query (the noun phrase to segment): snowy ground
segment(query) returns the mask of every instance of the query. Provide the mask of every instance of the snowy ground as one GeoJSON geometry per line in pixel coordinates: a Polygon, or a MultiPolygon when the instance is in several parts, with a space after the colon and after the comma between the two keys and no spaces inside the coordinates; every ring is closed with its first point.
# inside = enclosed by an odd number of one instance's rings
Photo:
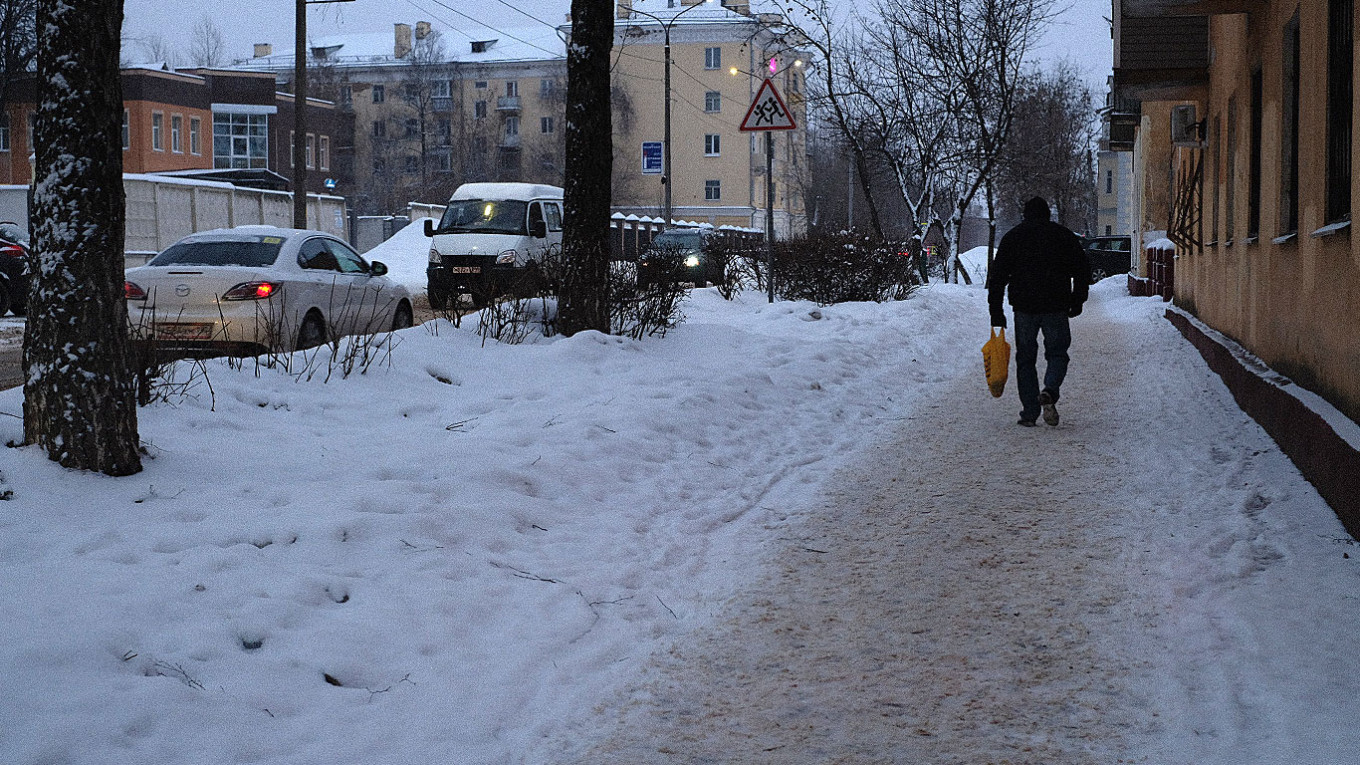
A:
{"type": "MultiPolygon", "coordinates": [[[[141,410],[141,432],[152,457],[141,475],[118,479],[67,472],[32,449],[5,449],[0,520],[0,763],[582,763],[634,751],[633,761],[706,761],[703,747],[665,752],[668,713],[716,691],[733,707],[753,688],[780,692],[775,680],[744,686],[716,660],[757,659],[746,676],[788,667],[816,680],[787,712],[831,735],[786,741],[781,755],[725,752],[720,761],[821,762],[870,740],[883,761],[914,762],[911,752],[949,753],[971,739],[1018,762],[1346,762],[1355,748],[1360,679],[1346,671],[1360,647],[1356,565],[1338,521],[1163,317],[1160,301],[1127,298],[1118,278],[1096,286],[1088,313],[1074,323],[1074,365],[1059,429],[1018,430],[1013,387],[998,401],[985,394],[978,351],[987,331],[983,290],[939,285],[904,303],[819,308],[805,303],[724,302],[709,288],[685,305],[689,320],[664,339],[639,343],[592,334],[485,349],[471,331],[436,322],[400,333],[389,364],[327,383],[215,362],[191,396],[141,410]],[[834,719],[834,710],[865,710],[862,688],[890,689],[894,727],[834,719]],[[790,612],[801,612],[808,641],[779,637],[790,612]],[[1021,721],[969,719],[958,710],[1013,714],[1021,721]],[[835,666],[837,652],[867,664],[835,666]],[[890,567],[894,580],[865,575],[890,567]],[[657,698],[674,687],[674,708],[657,698]]],[[[763,705],[741,718],[707,717],[697,741],[756,740],[763,705]]],[[[21,391],[0,391],[0,440],[20,436],[21,391]]]]}

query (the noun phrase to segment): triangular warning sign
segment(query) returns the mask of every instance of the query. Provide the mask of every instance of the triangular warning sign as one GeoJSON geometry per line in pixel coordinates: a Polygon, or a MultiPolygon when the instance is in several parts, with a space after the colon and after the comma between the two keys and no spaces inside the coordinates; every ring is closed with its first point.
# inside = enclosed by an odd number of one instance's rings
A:
{"type": "Polygon", "coordinates": [[[740,131],[796,130],[796,125],[791,112],[781,97],[770,79],[765,79],[740,126],[740,131]]]}

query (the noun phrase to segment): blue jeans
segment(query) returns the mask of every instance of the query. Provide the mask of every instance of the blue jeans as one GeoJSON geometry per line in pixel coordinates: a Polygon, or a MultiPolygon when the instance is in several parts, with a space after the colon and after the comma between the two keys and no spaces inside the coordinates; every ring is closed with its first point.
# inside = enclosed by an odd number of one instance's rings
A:
{"type": "Polygon", "coordinates": [[[1038,335],[1042,329],[1046,366],[1043,389],[1051,391],[1055,403],[1059,396],[1059,391],[1066,374],[1069,362],[1068,350],[1071,342],[1069,319],[1065,313],[1030,314],[1016,311],[1014,317],[1017,387],[1022,406],[1020,417],[1030,420],[1036,420],[1041,409],[1038,399],[1040,391],[1036,366],[1038,351],[1038,335]]]}

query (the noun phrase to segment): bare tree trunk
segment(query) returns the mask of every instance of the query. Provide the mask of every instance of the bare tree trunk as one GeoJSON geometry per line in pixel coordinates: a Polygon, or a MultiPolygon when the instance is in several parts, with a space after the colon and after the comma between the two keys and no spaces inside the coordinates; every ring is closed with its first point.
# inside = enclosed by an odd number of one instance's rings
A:
{"type": "Polygon", "coordinates": [[[611,0],[573,0],[571,9],[572,29],[567,58],[568,76],[565,136],[565,165],[563,253],[566,265],[566,279],[560,294],[558,326],[567,335],[584,330],[610,331],[608,300],[608,273],[611,250],[610,231],[611,174],[613,164],[610,61],[614,30],[614,9],[611,0]]]}
{"type": "Polygon", "coordinates": [[[41,0],[38,10],[38,28],[42,30],[38,55],[39,103],[36,126],[36,175],[32,275],[24,347],[26,375],[24,413],[25,443],[43,445],[50,458],[68,467],[126,476],[140,471],[134,380],[129,363],[127,313],[123,292],[125,210],[121,142],[122,93],[119,69],[119,50],[123,0],[83,0],[78,4],[56,0],[41,0]]]}

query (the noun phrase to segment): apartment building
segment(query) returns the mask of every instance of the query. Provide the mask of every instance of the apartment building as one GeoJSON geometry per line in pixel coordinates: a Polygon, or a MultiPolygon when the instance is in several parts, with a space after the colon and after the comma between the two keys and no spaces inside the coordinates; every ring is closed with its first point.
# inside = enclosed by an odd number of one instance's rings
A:
{"type": "Polygon", "coordinates": [[[805,78],[807,54],[787,44],[779,15],[752,13],[748,3],[731,0],[620,0],[616,7],[615,40],[615,210],[654,217],[661,213],[664,197],[663,177],[672,183],[672,217],[678,219],[765,229],[766,206],[773,203],[776,236],[784,237],[805,232],[807,223],[803,201],[807,177],[805,78]],[[764,79],[773,80],[794,118],[797,130],[775,132],[774,199],[766,200],[764,135],[740,132],[740,126],[764,79]],[[671,151],[673,168],[665,169],[657,160],[665,138],[665,49],[668,38],[671,51],[671,151]]]}
{"type": "MultiPolygon", "coordinates": [[[[357,183],[347,195],[360,214],[388,213],[412,201],[437,202],[446,199],[459,184],[472,181],[522,181],[561,185],[563,174],[562,116],[566,76],[565,47],[553,28],[501,31],[486,29],[437,29],[427,21],[414,24],[396,23],[392,32],[345,35],[315,40],[309,50],[309,92],[333,97],[354,119],[353,158],[357,183]]],[[[237,66],[274,73],[283,89],[290,89],[295,67],[292,50],[275,54],[270,44],[257,44],[254,57],[237,66]]]]}

